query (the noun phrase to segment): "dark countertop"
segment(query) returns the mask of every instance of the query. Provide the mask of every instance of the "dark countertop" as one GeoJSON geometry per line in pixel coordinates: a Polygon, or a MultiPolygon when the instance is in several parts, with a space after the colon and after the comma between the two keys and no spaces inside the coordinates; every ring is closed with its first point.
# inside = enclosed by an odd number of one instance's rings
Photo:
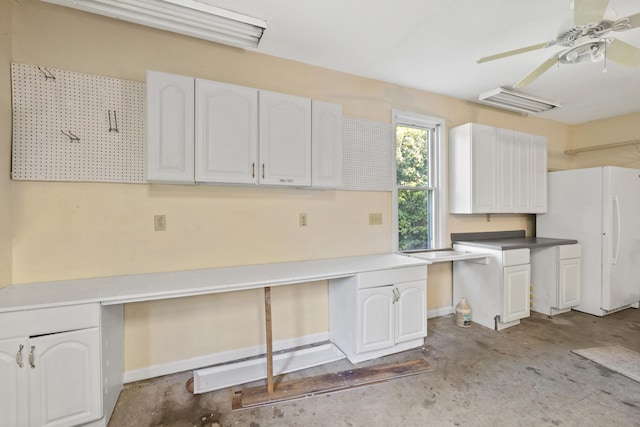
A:
{"type": "Polygon", "coordinates": [[[451,235],[453,244],[460,244],[491,249],[504,250],[526,248],[533,249],[553,246],[574,244],[578,243],[577,240],[571,239],[546,238],[542,237],[526,237],[523,229],[516,231],[494,232],[472,233],[455,233],[451,235]]]}

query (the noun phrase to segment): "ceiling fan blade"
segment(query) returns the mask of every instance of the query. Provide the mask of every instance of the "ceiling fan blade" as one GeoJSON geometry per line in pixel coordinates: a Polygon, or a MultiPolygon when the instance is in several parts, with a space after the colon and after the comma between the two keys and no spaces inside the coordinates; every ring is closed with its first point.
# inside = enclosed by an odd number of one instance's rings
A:
{"type": "Polygon", "coordinates": [[[640,13],[636,13],[638,14],[631,15],[627,17],[616,20],[613,27],[613,31],[625,31],[636,28],[640,27],[640,13]]]}
{"type": "Polygon", "coordinates": [[[605,13],[609,2],[609,0],[574,0],[574,25],[576,26],[583,25],[595,22],[598,22],[603,19],[605,13]]]}
{"type": "Polygon", "coordinates": [[[548,42],[538,44],[517,49],[497,54],[481,58],[477,62],[478,64],[514,55],[543,48],[547,46],[550,43],[548,42]]]}
{"type": "Polygon", "coordinates": [[[613,39],[606,50],[606,58],[621,65],[628,67],[634,67],[640,65],[640,48],[634,46],[622,41],[615,39],[613,39]]]}
{"type": "Polygon", "coordinates": [[[548,59],[543,63],[531,72],[524,77],[513,86],[515,88],[525,86],[531,83],[545,72],[554,65],[558,63],[558,57],[559,56],[555,55],[548,59]]]}

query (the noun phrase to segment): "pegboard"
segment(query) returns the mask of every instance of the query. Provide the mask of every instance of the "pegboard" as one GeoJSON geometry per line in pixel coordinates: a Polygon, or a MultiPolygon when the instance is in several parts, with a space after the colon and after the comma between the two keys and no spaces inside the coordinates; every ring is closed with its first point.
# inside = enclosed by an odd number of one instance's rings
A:
{"type": "Polygon", "coordinates": [[[395,130],[393,125],[359,119],[343,118],[343,174],[342,189],[347,190],[374,191],[392,191],[395,180],[394,173],[395,151],[395,130]]]}
{"type": "Polygon", "coordinates": [[[144,117],[145,87],[144,83],[109,78],[23,64],[12,64],[13,124],[12,178],[16,180],[140,183],[144,182],[144,117]]]}

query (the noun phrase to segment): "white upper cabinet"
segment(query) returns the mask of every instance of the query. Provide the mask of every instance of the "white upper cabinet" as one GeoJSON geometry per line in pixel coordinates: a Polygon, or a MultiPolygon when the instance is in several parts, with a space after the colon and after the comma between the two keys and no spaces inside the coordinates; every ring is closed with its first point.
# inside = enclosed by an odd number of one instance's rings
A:
{"type": "Polygon", "coordinates": [[[196,182],[213,183],[230,183],[257,184],[258,152],[258,91],[254,89],[205,80],[196,79],[196,155],[195,178],[196,182]]]}
{"type": "Polygon", "coordinates": [[[504,213],[515,212],[516,190],[515,180],[516,172],[514,131],[505,129],[496,129],[497,145],[497,198],[496,202],[497,212],[504,213]]]}
{"type": "Polygon", "coordinates": [[[496,129],[490,126],[475,124],[468,124],[452,129],[450,133],[449,148],[451,177],[450,182],[450,213],[491,213],[497,211],[497,144],[496,129]]]}
{"type": "Polygon", "coordinates": [[[310,99],[217,82],[153,71],[147,71],[147,114],[146,179],[153,182],[182,183],[260,184],[265,185],[329,188],[340,188],[342,175],[342,109],[340,105],[316,101],[310,99]]]}
{"type": "Polygon", "coordinates": [[[260,90],[260,123],[259,137],[260,161],[259,182],[263,184],[280,185],[311,186],[311,99],[260,90]]]}
{"type": "Polygon", "coordinates": [[[148,181],[185,183],[194,183],[194,79],[190,77],[152,71],[147,71],[146,95],[147,126],[146,145],[146,163],[145,176],[148,181]]]}
{"type": "Polygon", "coordinates": [[[531,186],[532,213],[547,213],[547,141],[545,137],[532,135],[531,141],[532,151],[532,179],[531,186]]]}
{"type": "Polygon", "coordinates": [[[547,160],[546,137],[470,123],[451,129],[449,141],[450,173],[450,212],[456,214],[501,213],[546,213],[546,174],[547,160]]]}
{"type": "Polygon", "coordinates": [[[313,100],[312,103],[312,186],[320,188],[338,188],[341,186],[342,174],[342,157],[343,153],[342,142],[342,105],[335,104],[313,100]]]}

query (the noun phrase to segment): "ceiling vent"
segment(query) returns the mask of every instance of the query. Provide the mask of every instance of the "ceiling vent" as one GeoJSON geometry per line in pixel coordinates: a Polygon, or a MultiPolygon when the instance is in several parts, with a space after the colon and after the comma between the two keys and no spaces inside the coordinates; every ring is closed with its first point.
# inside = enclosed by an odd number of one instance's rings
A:
{"type": "Polygon", "coordinates": [[[266,27],[265,21],[194,0],[42,0],[47,2],[127,21],[147,26],[241,48],[257,48],[266,27]]]}
{"type": "Polygon", "coordinates": [[[560,107],[560,105],[554,102],[509,89],[500,87],[499,88],[483,93],[479,95],[479,102],[496,107],[526,114],[534,114],[560,107]]]}

